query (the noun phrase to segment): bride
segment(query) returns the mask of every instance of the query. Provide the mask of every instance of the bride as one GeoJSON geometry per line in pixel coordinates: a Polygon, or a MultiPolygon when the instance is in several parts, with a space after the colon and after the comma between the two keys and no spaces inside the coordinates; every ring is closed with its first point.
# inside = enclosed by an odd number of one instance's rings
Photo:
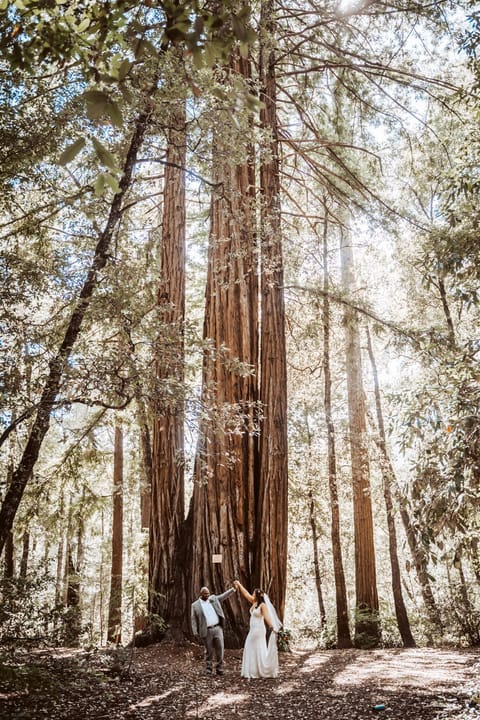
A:
{"type": "Polygon", "coordinates": [[[255,589],[251,595],[237,579],[233,584],[251,604],[250,613],[250,629],[245,642],[243,654],[241,676],[247,678],[277,678],[279,668],[277,644],[277,634],[282,625],[273,606],[268,597],[261,589],[255,589]],[[266,623],[272,630],[268,644],[266,638],[266,623]]]}

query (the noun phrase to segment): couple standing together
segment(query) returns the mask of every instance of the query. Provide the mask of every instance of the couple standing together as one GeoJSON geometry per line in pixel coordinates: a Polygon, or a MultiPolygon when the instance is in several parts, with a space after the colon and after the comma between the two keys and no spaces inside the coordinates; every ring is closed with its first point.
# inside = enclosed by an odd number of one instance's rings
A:
{"type": "Polygon", "coordinates": [[[224,615],[221,603],[238,590],[250,603],[250,628],[245,642],[242,660],[241,676],[247,678],[277,677],[279,665],[278,661],[277,634],[282,625],[273,606],[268,597],[261,589],[255,589],[251,595],[239,581],[235,580],[232,588],[219,595],[212,595],[206,586],[201,589],[199,598],[192,605],[191,620],[193,634],[202,638],[205,648],[206,673],[212,675],[214,654],[216,658],[216,674],[223,675],[223,666],[224,644],[223,631],[224,615]],[[272,631],[267,644],[266,626],[271,627],[272,631]]]}

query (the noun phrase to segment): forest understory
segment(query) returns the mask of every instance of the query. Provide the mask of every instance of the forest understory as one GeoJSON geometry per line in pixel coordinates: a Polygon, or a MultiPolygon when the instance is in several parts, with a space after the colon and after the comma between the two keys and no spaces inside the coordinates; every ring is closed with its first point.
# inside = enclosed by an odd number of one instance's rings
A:
{"type": "Polygon", "coordinates": [[[59,720],[116,718],[141,719],[159,718],[215,720],[221,718],[260,718],[292,720],[323,718],[327,720],[357,720],[379,717],[390,720],[480,719],[480,649],[434,648],[359,650],[295,650],[280,655],[280,676],[276,679],[247,680],[240,678],[241,650],[225,650],[225,676],[206,677],[203,672],[203,648],[193,644],[178,646],[166,642],[145,648],[121,649],[113,653],[60,649],[33,652],[9,666],[4,666],[0,680],[0,717],[10,720],[31,720],[43,717],[59,720]]]}

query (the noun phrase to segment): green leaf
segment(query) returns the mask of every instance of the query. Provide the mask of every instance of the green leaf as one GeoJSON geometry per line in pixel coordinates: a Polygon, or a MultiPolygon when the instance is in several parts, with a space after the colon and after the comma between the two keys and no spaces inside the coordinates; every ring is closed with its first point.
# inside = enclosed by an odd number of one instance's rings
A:
{"type": "Polygon", "coordinates": [[[214,47],[211,42],[206,42],[204,49],[204,56],[207,66],[212,67],[215,63],[216,59],[216,55],[214,47]]]}
{"type": "Polygon", "coordinates": [[[233,16],[232,19],[232,25],[234,33],[238,40],[242,42],[247,42],[247,29],[244,23],[241,22],[237,17],[233,16]]]}
{"type": "Polygon", "coordinates": [[[103,191],[105,187],[105,175],[106,174],[102,173],[98,175],[98,176],[95,183],[94,190],[96,196],[99,197],[103,194],[103,191]]]}
{"type": "Polygon", "coordinates": [[[93,145],[96,153],[101,162],[107,167],[115,172],[119,172],[114,155],[96,138],[92,138],[93,145]]]}
{"type": "Polygon", "coordinates": [[[77,32],[81,33],[86,30],[89,26],[91,21],[90,18],[86,17],[88,18],[84,18],[77,28],[77,32]]]}
{"type": "Polygon", "coordinates": [[[204,65],[204,60],[203,55],[200,49],[196,48],[192,50],[193,60],[194,66],[198,69],[202,69],[204,65]]]}
{"type": "Polygon", "coordinates": [[[58,161],[59,165],[64,166],[73,160],[85,145],[85,138],[78,138],[75,142],[68,146],[62,153],[58,161]]]}
{"type": "Polygon", "coordinates": [[[146,56],[158,57],[158,52],[154,45],[149,41],[143,38],[140,42],[137,48],[136,53],[136,59],[140,59],[146,56]]]}
{"type": "Polygon", "coordinates": [[[83,93],[83,96],[87,104],[87,114],[90,119],[97,119],[103,115],[106,111],[107,105],[110,101],[109,96],[104,92],[97,90],[89,90],[83,93]]]}
{"type": "Polygon", "coordinates": [[[128,60],[124,60],[120,65],[118,69],[118,76],[119,80],[123,80],[126,76],[130,70],[133,64],[128,60]]]}
{"type": "Polygon", "coordinates": [[[240,42],[239,46],[240,54],[242,58],[247,59],[249,54],[249,47],[248,43],[244,42],[240,42]]]}
{"type": "Polygon", "coordinates": [[[106,112],[110,118],[113,124],[117,127],[122,127],[123,123],[123,118],[121,110],[119,106],[116,102],[111,100],[107,103],[106,108],[106,112]]]}
{"type": "Polygon", "coordinates": [[[119,182],[118,182],[117,178],[109,173],[105,173],[104,176],[104,180],[106,184],[110,186],[110,187],[114,193],[118,193],[120,190],[119,182]]]}

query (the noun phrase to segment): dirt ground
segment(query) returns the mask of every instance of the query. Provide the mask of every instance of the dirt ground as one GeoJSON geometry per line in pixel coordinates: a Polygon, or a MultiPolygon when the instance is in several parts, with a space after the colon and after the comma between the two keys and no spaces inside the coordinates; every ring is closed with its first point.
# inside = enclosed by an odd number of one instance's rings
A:
{"type": "Polygon", "coordinates": [[[41,718],[60,720],[126,719],[130,720],[185,719],[213,720],[228,718],[239,720],[318,720],[361,720],[379,716],[384,720],[419,720],[464,718],[480,720],[480,698],[476,701],[480,686],[480,649],[386,649],[371,651],[350,650],[308,651],[297,650],[280,654],[280,674],[277,679],[245,680],[240,677],[241,650],[225,650],[225,676],[206,677],[203,672],[203,649],[196,645],[177,646],[161,644],[124,652],[117,668],[104,655],[67,650],[45,651],[28,657],[28,672],[17,663],[13,677],[2,677],[0,684],[0,719],[5,720],[30,720],[41,718]]]}

